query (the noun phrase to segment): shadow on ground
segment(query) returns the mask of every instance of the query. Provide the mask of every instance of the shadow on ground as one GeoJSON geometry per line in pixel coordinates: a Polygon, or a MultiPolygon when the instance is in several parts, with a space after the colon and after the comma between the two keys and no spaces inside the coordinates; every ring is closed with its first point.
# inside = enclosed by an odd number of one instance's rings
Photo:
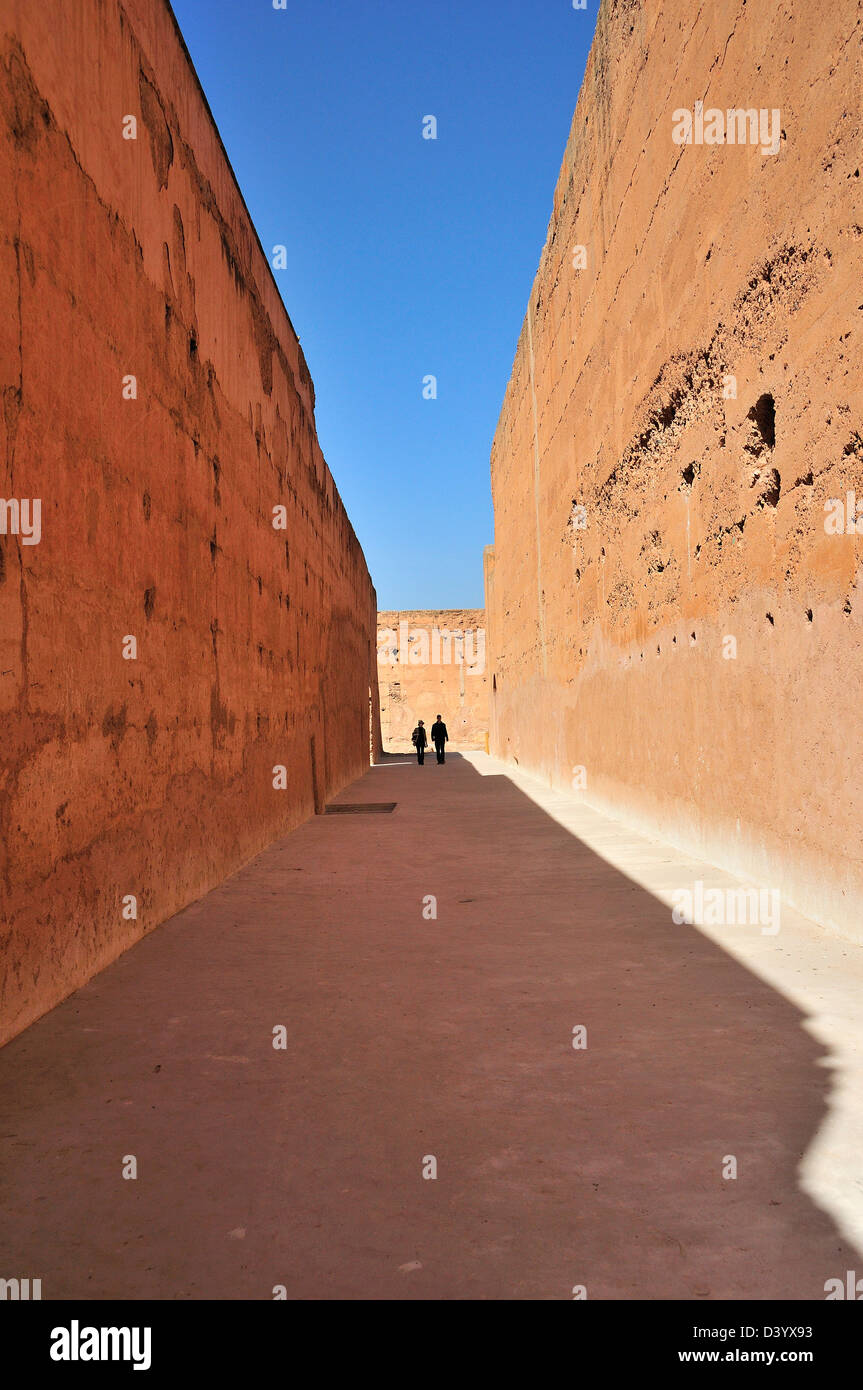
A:
{"type": "Polygon", "coordinates": [[[503,776],[480,776],[468,762],[450,754],[444,767],[396,755],[385,759],[337,800],[397,802],[392,815],[321,815],[275,844],[215,891],[174,918],[0,1052],[3,1219],[0,1276],[42,1278],[44,1298],[268,1298],[283,1284],[290,1298],[568,1298],[583,1284],[590,1298],[823,1299],[825,1280],[859,1266],[860,1257],[798,1187],[797,1166],[824,1117],[830,1074],[797,1009],[693,928],[674,926],[669,910],[563,829],[503,776]],[[572,1049],[573,1026],[587,1027],[587,1050],[572,1049]],[[722,1180],[723,1159],[737,1157],[738,1180],[722,1180]],[[425,1157],[437,1158],[437,1180],[421,1177],[425,1157]],[[137,1180],[120,1176],[128,1155],[137,1158],[137,1180]],[[287,1048],[274,1050],[273,1029],[286,1028],[287,1048]],[[436,920],[422,915],[426,896],[436,898],[436,920]]]}

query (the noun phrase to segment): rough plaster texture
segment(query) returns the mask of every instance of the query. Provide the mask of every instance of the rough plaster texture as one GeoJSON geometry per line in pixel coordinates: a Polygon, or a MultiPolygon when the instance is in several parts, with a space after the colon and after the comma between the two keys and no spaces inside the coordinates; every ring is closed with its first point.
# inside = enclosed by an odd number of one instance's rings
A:
{"type": "Polygon", "coordinates": [[[450,741],[448,748],[485,749],[488,730],[488,690],[486,624],[484,609],[390,611],[378,613],[378,674],[383,745],[391,751],[412,751],[411,734],[421,717],[429,731],[438,713],[442,713],[450,741]],[[461,644],[454,634],[462,634],[461,644]]]}
{"type": "Polygon", "coordinates": [[[24,1027],[144,934],[302,820],[367,767],[376,730],[375,598],[364,559],[316,440],[312,381],[169,8],[159,0],[77,0],[75,5],[4,1],[0,29],[0,385],[0,496],[42,500],[42,539],[30,547],[17,535],[0,536],[0,706],[3,732],[0,794],[0,887],[3,899],[0,1041],[24,1027]],[[123,399],[123,377],[137,377],[137,398],[123,399]],[[124,896],[137,898],[137,919],[123,919],[124,896]],[[126,115],[137,119],[137,139],[121,137],[126,115]],[[137,640],[137,660],[123,660],[124,638],[137,640]],[[286,790],[273,787],[277,765],[286,768],[286,790]],[[272,526],[277,506],[286,507],[286,529],[272,526]]]}
{"type": "Polygon", "coordinates": [[[863,491],[863,144],[863,8],[854,0],[819,8],[794,0],[777,7],[726,0],[699,9],[679,1],[604,0],[555,193],[553,210],[491,453],[496,542],[486,555],[493,752],[564,789],[584,771],[586,799],[734,872],[780,889],[784,900],[843,934],[863,940],[863,789],[854,754],[862,739],[863,613],[859,535],[826,532],[825,502],[863,491]],[[781,134],[775,156],[751,145],[674,143],[673,112],[704,107],[779,110],[781,134]]]}

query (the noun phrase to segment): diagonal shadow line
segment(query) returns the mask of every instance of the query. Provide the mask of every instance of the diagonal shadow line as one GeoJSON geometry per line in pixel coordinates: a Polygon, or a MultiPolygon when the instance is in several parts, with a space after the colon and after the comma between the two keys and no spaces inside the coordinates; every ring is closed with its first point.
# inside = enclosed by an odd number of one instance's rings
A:
{"type": "Polygon", "coordinates": [[[860,1266],[860,1255],[798,1185],[798,1164],[827,1114],[826,1051],[805,1032],[803,1012],[701,933],[673,925],[669,909],[550,817],[505,776],[483,775],[452,753],[443,769],[386,757],[350,789],[361,800],[386,788],[398,804],[393,815],[315,817],[151,935],[0,1052],[4,1215],[0,1261],[7,1274],[43,1278],[43,1298],[256,1298],[284,1283],[289,1298],[567,1298],[582,1283],[590,1298],[823,1299],[825,1281],[860,1266]],[[121,1159],[137,1155],[139,1179],[121,1181],[121,1159]],[[585,1052],[570,1046],[576,1023],[589,1030],[585,1052]],[[727,1154],[739,1161],[736,1182],[720,1176],[727,1154]],[[422,1159],[438,1160],[437,1181],[421,1179],[422,1159]],[[276,1025],[286,1027],[287,1048],[271,1046],[276,1025]],[[437,918],[421,915],[426,896],[436,897],[437,918]]]}

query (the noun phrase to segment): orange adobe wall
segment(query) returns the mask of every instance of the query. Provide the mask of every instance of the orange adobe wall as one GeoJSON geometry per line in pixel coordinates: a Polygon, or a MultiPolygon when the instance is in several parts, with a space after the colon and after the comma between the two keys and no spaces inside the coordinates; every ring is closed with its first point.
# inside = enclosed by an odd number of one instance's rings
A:
{"type": "Polygon", "coordinates": [[[3,733],[0,772],[0,1042],[15,1034],[150,930],[305,818],[369,765],[370,744],[379,749],[374,592],[359,545],[316,440],[312,380],[168,5],[159,0],[5,0],[0,17],[0,390],[0,521],[0,705],[3,733]],[[38,498],[41,535],[32,525],[38,498]]]}
{"type": "Polygon", "coordinates": [[[847,936],[863,941],[863,788],[857,752],[863,744],[863,165],[863,7],[855,0],[817,7],[797,0],[779,6],[726,0],[698,8],[680,0],[603,0],[492,452],[495,537],[486,557],[492,752],[691,852],[781,892],[783,900],[847,936]]]}

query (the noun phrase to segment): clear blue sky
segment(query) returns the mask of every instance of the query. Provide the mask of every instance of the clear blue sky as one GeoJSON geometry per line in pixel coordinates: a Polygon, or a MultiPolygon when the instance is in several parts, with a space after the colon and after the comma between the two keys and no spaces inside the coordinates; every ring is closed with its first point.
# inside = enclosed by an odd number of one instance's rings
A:
{"type": "Polygon", "coordinates": [[[595,25],[597,0],[580,12],[567,0],[291,0],[275,11],[272,0],[173,0],[173,7],[265,250],[285,244],[288,266],[275,274],[315,382],[318,437],[366,556],[381,609],[483,606],[482,550],[493,538],[489,452],[532,282],[544,242],[554,189],[595,25]],[[422,139],[422,118],[431,114],[439,121],[437,141],[422,139]],[[425,375],[437,376],[437,400],[422,399],[425,375]]]}

